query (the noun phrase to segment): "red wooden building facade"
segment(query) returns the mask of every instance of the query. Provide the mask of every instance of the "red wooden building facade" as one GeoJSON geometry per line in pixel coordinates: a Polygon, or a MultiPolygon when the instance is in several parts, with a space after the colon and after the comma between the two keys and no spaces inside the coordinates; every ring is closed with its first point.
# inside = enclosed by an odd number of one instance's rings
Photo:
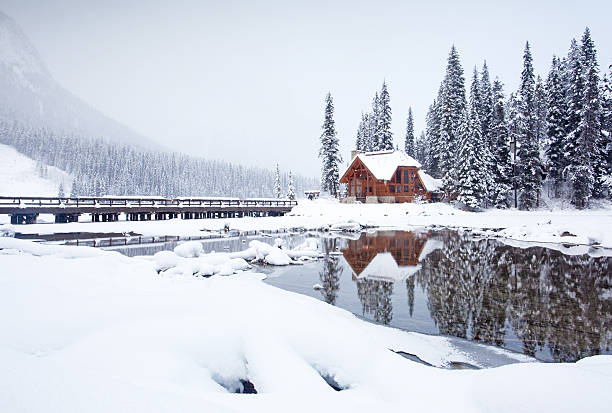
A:
{"type": "Polygon", "coordinates": [[[440,185],[439,181],[431,177],[420,170],[420,164],[413,158],[400,151],[380,151],[382,152],[356,153],[352,160],[350,165],[339,181],[348,185],[348,199],[363,202],[412,202],[416,199],[431,201],[433,194],[437,192],[440,185]]]}

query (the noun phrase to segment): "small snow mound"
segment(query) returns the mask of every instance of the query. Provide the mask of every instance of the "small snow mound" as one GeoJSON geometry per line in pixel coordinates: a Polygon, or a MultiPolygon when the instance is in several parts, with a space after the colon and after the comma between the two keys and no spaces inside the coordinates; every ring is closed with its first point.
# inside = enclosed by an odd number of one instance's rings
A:
{"type": "Polygon", "coordinates": [[[157,271],[164,271],[170,268],[176,267],[179,262],[179,258],[174,252],[168,251],[161,251],[156,253],[153,257],[155,262],[155,267],[157,271]]]}
{"type": "Polygon", "coordinates": [[[14,237],[15,233],[14,227],[12,225],[8,224],[0,224],[0,237],[14,237]]]}
{"type": "Polygon", "coordinates": [[[174,253],[179,256],[185,258],[193,258],[198,257],[203,254],[203,246],[200,242],[196,241],[189,241],[181,244],[174,248],[174,253]]]}

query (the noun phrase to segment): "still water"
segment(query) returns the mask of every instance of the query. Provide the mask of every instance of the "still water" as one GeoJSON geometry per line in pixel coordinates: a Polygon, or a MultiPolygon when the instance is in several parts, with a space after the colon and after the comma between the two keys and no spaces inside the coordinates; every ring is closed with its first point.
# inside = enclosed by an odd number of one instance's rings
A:
{"type": "Polygon", "coordinates": [[[453,231],[385,231],[357,234],[354,239],[338,238],[321,238],[325,259],[304,265],[279,268],[266,267],[269,277],[266,282],[284,289],[308,295],[345,309],[371,321],[411,331],[452,336],[524,353],[544,361],[566,362],[597,354],[611,354],[612,341],[612,258],[569,255],[550,249],[539,247],[519,248],[506,245],[494,239],[480,239],[453,231]]]}

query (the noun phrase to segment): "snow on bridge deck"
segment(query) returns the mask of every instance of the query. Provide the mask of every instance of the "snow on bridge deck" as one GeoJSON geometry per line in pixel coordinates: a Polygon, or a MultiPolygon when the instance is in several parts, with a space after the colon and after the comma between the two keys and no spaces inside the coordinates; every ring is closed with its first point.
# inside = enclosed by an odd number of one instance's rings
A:
{"type": "Polygon", "coordinates": [[[39,214],[54,214],[57,222],[73,222],[77,220],[79,215],[88,213],[92,215],[94,221],[116,221],[120,213],[126,213],[126,220],[151,220],[152,215],[158,220],[176,218],[180,214],[183,219],[279,215],[284,215],[297,205],[296,201],[287,199],[265,198],[250,199],[203,197],[191,197],[169,198],[144,196],[140,197],[129,196],[123,197],[104,196],[100,197],[40,197],[0,196],[0,214],[10,215],[12,224],[33,223],[39,214]]]}

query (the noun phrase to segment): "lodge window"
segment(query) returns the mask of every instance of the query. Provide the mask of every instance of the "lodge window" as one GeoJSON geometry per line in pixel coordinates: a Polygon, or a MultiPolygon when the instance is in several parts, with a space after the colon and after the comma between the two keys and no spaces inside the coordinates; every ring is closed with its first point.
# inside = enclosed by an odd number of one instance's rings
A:
{"type": "Polygon", "coordinates": [[[397,185],[397,188],[396,189],[398,193],[401,193],[401,185],[397,185]]]}
{"type": "Polygon", "coordinates": [[[390,185],[389,188],[391,193],[395,193],[395,185],[390,185]]]}
{"type": "Polygon", "coordinates": [[[409,174],[408,170],[404,170],[404,181],[402,182],[407,183],[408,183],[409,179],[409,174]]]}
{"type": "Polygon", "coordinates": [[[368,192],[371,193],[373,192],[372,186],[371,185],[368,189],[368,192]]]}
{"type": "Polygon", "coordinates": [[[401,183],[401,171],[399,168],[396,172],[396,174],[395,179],[397,183],[401,183]]]}
{"type": "Polygon", "coordinates": [[[409,192],[409,186],[405,185],[404,188],[404,192],[409,192]]]}

